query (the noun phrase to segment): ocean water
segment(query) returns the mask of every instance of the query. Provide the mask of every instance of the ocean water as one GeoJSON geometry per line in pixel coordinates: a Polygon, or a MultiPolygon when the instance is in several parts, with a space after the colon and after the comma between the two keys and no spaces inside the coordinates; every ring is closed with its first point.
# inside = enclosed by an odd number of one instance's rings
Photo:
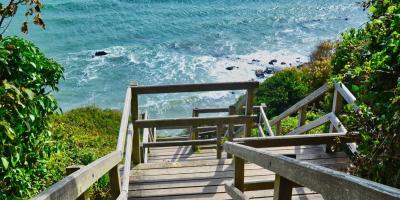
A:
{"type": "MultiPolygon", "coordinates": [[[[258,80],[255,75],[255,70],[264,69],[269,66],[268,62],[272,59],[278,59],[276,69],[306,62],[309,54],[320,41],[331,39],[338,39],[341,32],[351,27],[360,27],[367,19],[367,13],[353,0],[175,0],[53,0],[43,2],[46,6],[42,13],[48,28],[44,31],[31,25],[29,34],[25,37],[34,42],[50,57],[54,58],[65,67],[65,78],[60,85],[60,91],[56,95],[58,102],[64,111],[84,105],[95,105],[105,108],[122,109],[126,88],[133,79],[141,85],[151,85],[168,84],[258,80]],[[100,50],[107,51],[108,55],[100,57],[93,57],[94,53],[100,50]],[[233,70],[225,70],[230,66],[235,66],[233,70]]],[[[178,117],[191,116],[192,107],[218,107],[231,105],[242,92],[225,91],[196,93],[153,95],[140,96],[140,109],[149,111],[152,118],[178,117]]],[[[16,17],[6,34],[19,34],[19,26],[23,17],[16,17]]]]}

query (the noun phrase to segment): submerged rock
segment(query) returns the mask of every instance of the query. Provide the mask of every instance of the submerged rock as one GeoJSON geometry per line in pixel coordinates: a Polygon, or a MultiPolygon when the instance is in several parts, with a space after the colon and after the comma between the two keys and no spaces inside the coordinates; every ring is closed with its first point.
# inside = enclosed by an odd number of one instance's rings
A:
{"type": "Polygon", "coordinates": [[[107,52],[103,51],[97,51],[96,53],[95,51],[95,56],[103,56],[109,54],[107,52]]]}
{"type": "Polygon", "coordinates": [[[281,62],[281,65],[286,65],[286,62],[281,62]]]}
{"type": "Polygon", "coordinates": [[[277,59],[274,59],[269,62],[270,65],[274,65],[275,62],[277,62],[277,59]]]}
{"type": "Polygon", "coordinates": [[[260,62],[260,60],[256,59],[252,59],[252,62],[260,62]]]}
{"type": "Polygon", "coordinates": [[[255,71],[255,75],[259,78],[264,78],[265,76],[264,75],[264,71],[260,69],[259,69],[255,71]]]}

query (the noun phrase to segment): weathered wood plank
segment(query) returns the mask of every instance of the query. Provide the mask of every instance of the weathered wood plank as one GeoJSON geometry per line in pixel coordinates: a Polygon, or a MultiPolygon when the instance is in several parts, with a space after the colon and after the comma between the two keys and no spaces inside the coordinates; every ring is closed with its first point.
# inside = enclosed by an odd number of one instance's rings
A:
{"type": "Polygon", "coordinates": [[[274,189],[274,200],[291,200],[292,198],[293,182],[281,176],[277,175],[275,176],[274,189]]]}
{"type": "Polygon", "coordinates": [[[234,154],[234,155],[271,170],[282,176],[292,181],[309,188],[331,199],[366,200],[374,200],[378,199],[387,200],[398,200],[400,197],[400,190],[374,182],[353,176],[347,174],[306,162],[283,156],[270,154],[259,150],[255,148],[229,142],[228,142],[223,146],[227,152],[234,154]]]}
{"type": "Polygon", "coordinates": [[[331,120],[330,119],[332,115],[332,113],[329,113],[315,120],[297,128],[293,130],[286,134],[287,135],[295,135],[302,134],[317,127],[322,125],[327,122],[331,120]]]}
{"type": "Polygon", "coordinates": [[[245,164],[243,159],[239,157],[235,156],[234,159],[234,165],[235,169],[234,174],[234,185],[238,190],[243,191],[244,191],[244,176],[245,164]]]}
{"type": "Polygon", "coordinates": [[[252,123],[256,122],[258,116],[254,115],[250,116],[232,115],[234,116],[216,117],[205,117],[189,118],[167,119],[156,119],[142,120],[138,120],[134,121],[134,127],[143,128],[160,127],[175,126],[186,126],[184,127],[193,126],[216,125],[221,124],[227,124],[231,123],[238,124],[242,124],[248,122],[248,123],[252,123]]]}
{"type": "Polygon", "coordinates": [[[328,85],[326,84],[323,85],[323,86],[314,91],[309,95],[298,102],[282,113],[270,121],[270,125],[272,126],[276,124],[279,121],[294,113],[304,106],[309,104],[324,94],[330,89],[328,85]]]}
{"type": "Polygon", "coordinates": [[[188,92],[211,91],[234,90],[243,90],[251,88],[255,88],[258,87],[259,83],[255,81],[253,82],[234,82],[212,83],[189,84],[169,85],[164,85],[142,86],[137,86],[136,89],[139,95],[140,94],[146,94],[167,93],[173,93],[188,92]]]}
{"type": "Polygon", "coordinates": [[[66,177],[60,181],[54,184],[41,193],[37,196],[32,199],[35,200],[48,200],[57,199],[70,200],[75,199],[82,194],[95,182],[102,176],[119,163],[122,159],[122,153],[118,151],[115,151],[93,162],[79,170],[66,177]]]}

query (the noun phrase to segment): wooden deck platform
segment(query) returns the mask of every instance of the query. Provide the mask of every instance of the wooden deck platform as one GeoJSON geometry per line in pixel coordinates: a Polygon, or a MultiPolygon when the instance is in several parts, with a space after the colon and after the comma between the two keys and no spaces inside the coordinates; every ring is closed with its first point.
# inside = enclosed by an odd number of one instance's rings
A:
{"type": "MultiPolygon", "coordinates": [[[[232,163],[232,159],[226,159],[226,153],[222,153],[224,159],[216,160],[216,149],[211,147],[203,148],[198,152],[193,152],[189,146],[184,147],[167,147],[151,148],[149,156],[148,163],[139,164],[131,170],[129,192],[129,199],[139,199],[143,200],[148,199],[213,199],[217,200],[230,199],[232,198],[225,192],[224,183],[228,181],[232,181],[234,174],[234,167],[232,163]]],[[[321,146],[290,146],[292,147],[264,148],[263,150],[273,153],[294,156],[298,159],[314,163],[331,168],[344,171],[350,164],[350,160],[344,152],[326,154],[321,146]]],[[[274,173],[248,162],[245,166],[245,182],[250,181],[272,181],[275,177],[274,173]]],[[[323,199],[320,195],[306,188],[293,188],[293,199],[307,199],[312,200],[323,199]]],[[[258,190],[245,192],[246,195],[252,199],[273,199],[273,190],[258,190]]]]}

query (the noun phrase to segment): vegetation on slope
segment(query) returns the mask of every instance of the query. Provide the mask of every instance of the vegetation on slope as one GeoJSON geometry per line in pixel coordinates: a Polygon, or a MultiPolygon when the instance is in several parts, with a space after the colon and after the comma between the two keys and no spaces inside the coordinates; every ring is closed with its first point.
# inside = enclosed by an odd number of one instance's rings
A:
{"type": "MultiPolygon", "coordinates": [[[[102,109],[91,106],[89,107],[77,108],[60,115],[53,116],[51,121],[53,125],[54,138],[57,142],[58,153],[52,154],[51,159],[53,165],[51,169],[54,176],[53,182],[60,180],[65,176],[65,167],[72,165],[86,165],[103,156],[115,150],[120,122],[121,116],[122,115],[119,111],[108,109],[102,109]]],[[[91,191],[91,199],[110,199],[108,185],[109,181],[108,176],[104,176],[93,187],[91,191]]]]}
{"type": "Polygon", "coordinates": [[[355,103],[361,108],[360,112],[349,112],[346,118],[351,130],[359,131],[362,136],[362,141],[358,148],[360,154],[358,160],[356,173],[361,176],[378,182],[400,188],[400,77],[400,2],[397,0],[371,0],[365,2],[364,6],[370,10],[370,21],[363,27],[359,29],[352,29],[342,34],[342,39],[337,48],[333,60],[334,74],[333,79],[342,81],[349,87],[359,100],[355,103]]]}

